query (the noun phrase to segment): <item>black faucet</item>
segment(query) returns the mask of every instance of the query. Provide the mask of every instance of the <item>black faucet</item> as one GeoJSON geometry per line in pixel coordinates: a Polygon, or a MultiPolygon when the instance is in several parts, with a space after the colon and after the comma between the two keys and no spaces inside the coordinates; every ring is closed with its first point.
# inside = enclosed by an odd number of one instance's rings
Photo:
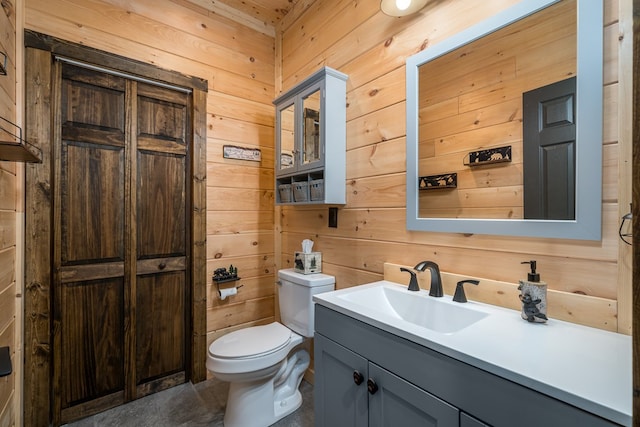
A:
{"type": "Polygon", "coordinates": [[[431,282],[429,296],[440,297],[444,296],[443,291],[442,282],[439,267],[435,262],[431,261],[422,261],[414,267],[414,269],[421,272],[428,268],[430,272],[431,276],[431,282]]]}
{"type": "Polygon", "coordinates": [[[465,294],[463,284],[468,283],[475,285],[479,285],[479,281],[477,280],[467,279],[468,280],[464,280],[457,282],[457,284],[455,292],[453,299],[454,302],[464,303],[468,302],[465,294]]]}
{"type": "Polygon", "coordinates": [[[410,282],[408,288],[409,291],[418,291],[420,290],[415,272],[409,269],[402,267],[399,269],[403,272],[407,272],[411,274],[410,282]]]}

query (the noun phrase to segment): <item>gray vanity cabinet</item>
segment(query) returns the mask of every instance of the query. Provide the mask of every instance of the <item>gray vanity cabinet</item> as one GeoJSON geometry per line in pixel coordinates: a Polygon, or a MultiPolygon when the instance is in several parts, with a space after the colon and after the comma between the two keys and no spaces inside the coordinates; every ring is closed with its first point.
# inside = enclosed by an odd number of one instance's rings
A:
{"type": "Polygon", "coordinates": [[[316,375],[314,395],[316,408],[315,415],[316,426],[355,426],[359,427],[406,426],[458,426],[459,410],[406,381],[318,333],[315,337],[315,370],[322,375],[316,375]]]}
{"type": "Polygon", "coordinates": [[[612,426],[616,424],[556,399],[375,327],[316,303],[315,310],[314,360],[315,366],[315,427],[385,426],[494,427],[581,427],[612,426]],[[368,380],[374,381],[377,389],[373,394],[368,392],[368,380]]]}

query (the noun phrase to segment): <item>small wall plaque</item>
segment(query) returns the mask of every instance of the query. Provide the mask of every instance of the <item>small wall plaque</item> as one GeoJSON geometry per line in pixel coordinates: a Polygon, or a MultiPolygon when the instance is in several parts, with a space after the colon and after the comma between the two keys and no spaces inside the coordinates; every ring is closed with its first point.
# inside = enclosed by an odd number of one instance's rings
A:
{"type": "Polygon", "coordinates": [[[505,162],[511,162],[512,157],[511,146],[505,146],[503,147],[499,147],[476,151],[470,152],[468,153],[469,160],[465,165],[472,167],[482,165],[505,162]]]}
{"type": "Polygon", "coordinates": [[[223,157],[225,158],[243,160],[254,161],[261,162],[261,153],[260,149],[250,148],[228,145],[223,145],[223,157]]]}
{"type": "Polygon", "coordinates": [[[457,173],[449,173],[447,174],[434,175],[421,177],[419,179],[419,190],[446,189],[457,188],[457,173]]]}

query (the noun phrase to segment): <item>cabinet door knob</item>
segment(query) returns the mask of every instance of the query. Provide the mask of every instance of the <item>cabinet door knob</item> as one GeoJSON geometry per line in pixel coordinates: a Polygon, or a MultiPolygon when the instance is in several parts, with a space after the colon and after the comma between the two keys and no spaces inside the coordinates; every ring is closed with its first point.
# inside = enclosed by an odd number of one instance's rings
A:
{"type": "Polygon", "coordinates": [[[358,371],[356,369],[353,373],[354,384],[358,385],[362,384],[364,380],[364,376],[358,371]]]}
{"type": "Polygon", "coordinates": [[[378,387],[374,380],[372,379],[368,379],[367,382],[367,388],[370,394],[374,394],[378,391],[378,387]]]}
{"type": "Polygon", "coordinates": [[[162,262],[158,265],[158,269],[161,270],[165,269],[166,267],[166,263],[162,262]]]}

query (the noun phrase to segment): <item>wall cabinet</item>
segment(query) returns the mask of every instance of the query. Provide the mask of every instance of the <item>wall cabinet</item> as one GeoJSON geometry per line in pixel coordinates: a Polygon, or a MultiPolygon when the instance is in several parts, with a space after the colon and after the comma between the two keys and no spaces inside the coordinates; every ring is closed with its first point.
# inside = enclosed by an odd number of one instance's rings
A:
{"type": "Polygon", "coordinates": [[[315,332],[314,342],[315,384],[314,395],[316,427],[349,426],[363,427],[368,426],[426,425],[451,427],[512,426],[527,427],[542,426],[612,426],[616,424],[536,391],[497,376],[320,305],[315,304],[315,332]]]}
{"type": "Polygon", "coordinates": [[[328,67],[324,67],[273,101],[276,107],[276,129],[275,186],[277,204],[345,204],[346,156],[346,75],[328,67]]]}

